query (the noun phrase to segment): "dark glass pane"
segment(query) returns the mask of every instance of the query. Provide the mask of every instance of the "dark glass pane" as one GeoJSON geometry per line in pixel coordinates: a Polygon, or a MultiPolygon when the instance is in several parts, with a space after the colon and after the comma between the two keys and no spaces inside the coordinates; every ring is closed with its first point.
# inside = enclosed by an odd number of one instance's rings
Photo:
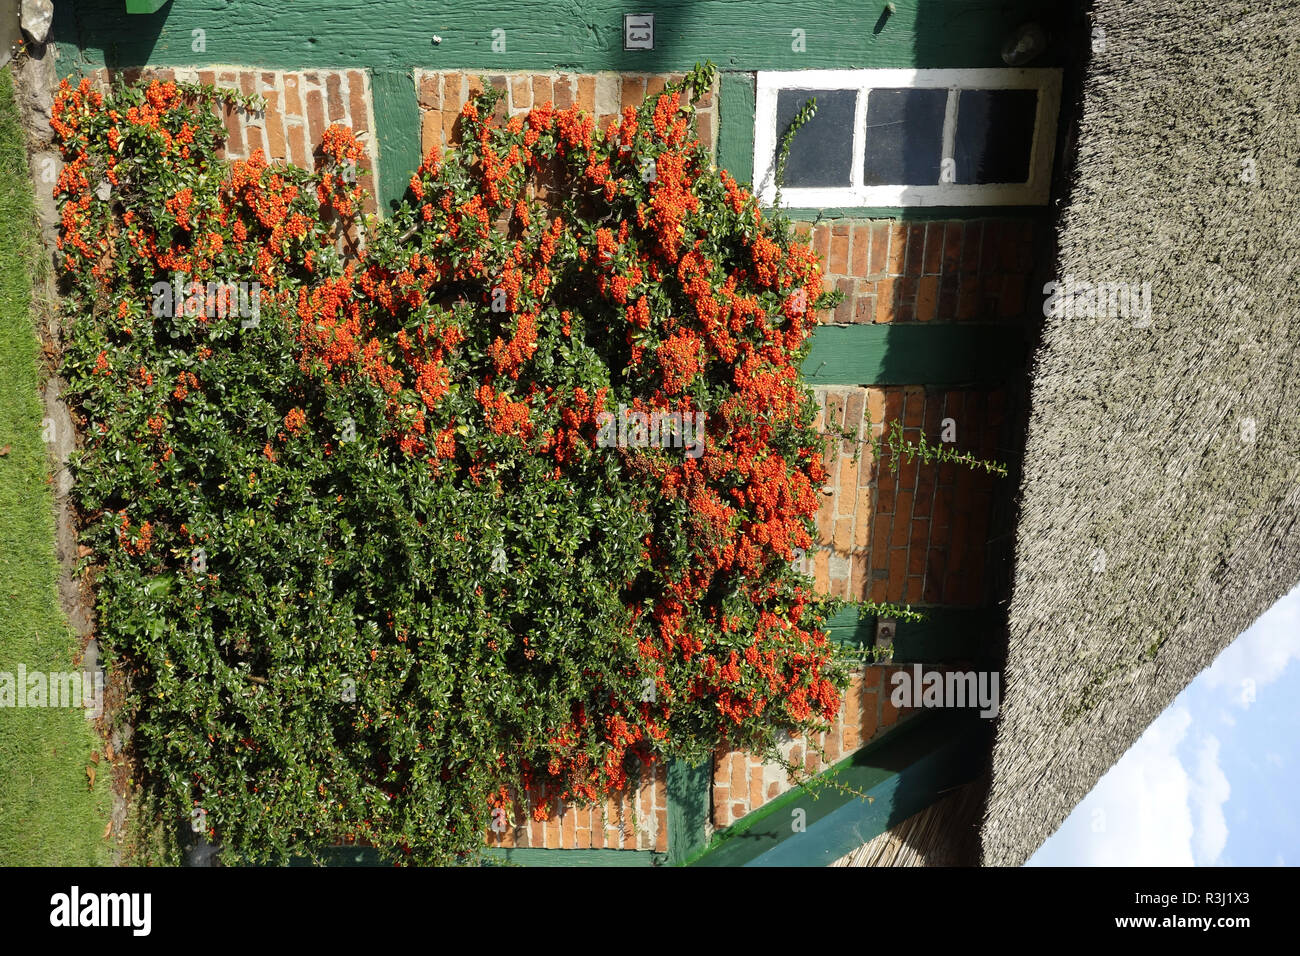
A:
{"type": "Polygon", "coordinates": [[[868,92],[864,163],[864,184],[868,186],[885,185],[936,185],[939,181],[944,117],[948,92],[942,89],[873,89],[868,92]]]}
{"type": "Polygon", "coordinates": [[[809,90],[791,89],[777,91],[777,152],[779,156],[780,142],[790,123],[810,98],[816,98],[817,110],[815,117],[795,134],[785,168],[784,187],[845,187],[851,185],[852,147],[857,90],[809,90]]]}
{"type": "Polygon", "coordinates": [[[962,90],[959,95],[957,124],[954,148],[956,182],[972,184],[997,183],[1022,183],[1027,182],[1037,105],[1037,92],[1033,90],[962,90]]]}

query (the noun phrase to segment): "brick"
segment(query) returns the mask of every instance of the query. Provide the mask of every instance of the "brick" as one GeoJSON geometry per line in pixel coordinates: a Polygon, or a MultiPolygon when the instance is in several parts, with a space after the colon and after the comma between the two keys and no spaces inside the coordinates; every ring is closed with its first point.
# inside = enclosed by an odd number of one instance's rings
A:
{"type": "Polygon", "coordinates": [[[332,72],[326,75],[326,101],[328,109],[328,115],[330,123],[336,123],[342,121],[345,117],[345,112],[340,73],[332,72]]]}
{"type": "Polygon", "coordinates": [[[553,92],[554,102],[557,109],[567,109],[574,105],[574,95],[572,79],[568,74],[562,74],[553,82],[553,92]]]}
{"type": "MultiPolygon", "coordinates": [[[[847,275],[849,271],[849,254],[850,238],[847,232],[847,225],[843,226],[844,234],[835,234],[831,236],[828,266],[830,272],[836,275],[847,275]]],[[[839,230],[842,226],[836,225],[834,230],[839,230]]]]}
{"type": "Polygon", "coordinates": [[[886,323],[891,322],[895,319],[896,280],[891,278],[879,280],[876,285],[876,308],[874,322],[879,323],[886,323]]]}
{"type": "Polygon", "coordinates": [[[657,96],[663,91],[668,80],[667,76],[657,75],[652,75],[645,80],[645,95],[646,99],[657,96]]]}
{"type": "Polygon", "coordinates": [[[305,97],[307,118],[309,127],[309,145],[313,150],[320,144],[326,124],[325,119],[325,106],[324,97],[319,89],[309,89],[305,97]]]}
{"type": "Polygon", "coordinates": [[[266,100],[265,128],[268,146],[268,157],[272,160],[284,160],[288,158],[286,140],[280,104],[280,94],[278,90],[264,90],[263,95],[266,100]]]}
{"type": "Polygon", "coordinates": [[[730,786],[732,791],[739,795],[748,794],[748,782],[747,765],[744,754],[737,752],[733,752],[730,757],[731,767],[731,777],[730,786]]]}
{"type": "Polygon", "coordinates": [[[289,147],[289,158],[295,165],[307,167],[311,167],[306,142],[306,132],[301,124],[296,124],[289,127],[287,131],[287,136],[289,147]]]}
{"type": "Polygon", "coordinates": [[[949,222],[944,225],[944,240],[941,272],[946,275],[955,275],[960,268],[962,259],[963,222],[949,222]]]}
{"type": "Polygon", "coordinates": [[[870,274],[870,246],[871,228],[867,225],[855,225],[852,230],[852,247],[849,271],[852,275],[859,277],[865,277],[870,274]]]}
{"type": "Polygon", "coordinates": [[[889,242],[886,269],[887,273],[895,276],[905,274],[908,231],[907,224],[894,222],[888,225],[889,242]]]}
{"type": "Polygon", "coordinates": [[[828,266],[830,239],[830,228],[825,224],[819,224],[814,228],[812,246],[820,261],[828,266]]]}
{"type": "Polygon", "coordinates": [[[348,108],[350,124],[357,133],[368,132],[370,128],[365,90],[365,74],[361,71],[352,70],[347,72],[348,88],[348,108]]]}
{"type": "Polygon", "coordinates": [[[962,254],[959,268],[962,273],[973,273],[979,271],[984,223],[981,219],[964,223],[964,230],[962,254]]]}
{"type": "Polygon", "coordinates": [[[504,122],[509,116],[508,79],[503,75],[489,76],[489,82],[492,88],[500,94],[493,105],[491,116],[500,122],[504,122]]]}
{"type": "Polygon", "coordinates": [[[243,131],[245,139],[245,150],[250,157],[256,150],[262,150],[266,155],[266,146],[261,127],[252,125],[245,125],[243,131]]]}
{"type": "Polygon", "coordinates": [[[443,110],[440,114],[443,131],[444,142],[448,145],[458,142],[458,129],[459,113],[451,110],[443,110]]]}
{"type": "Polygon", "coordinates": [[[832,544],[837,553],[846,554],[851,551],[853,539],[853,521],[851,517],[837,519],[835,523],[835,530],[832,544]]]}
{"type": "Polygon", "coordinates": [[[466,100],[472,99],[476,94],[481,93],[484,89],[484,85],[479,75],[475,73],[471,73],[466,76],[466,100]]]}
{"type": "Polygon", "coordinates": [[[909,575],[923,575],[926,569],[925,560],[928,546],[929,528],[929,520],[913,518],[910,524],[908,565],[907,570],[909,575]]]}
{"type": "Polygon", "coordinates": [[[241,120],[237,111],[226,107],[222,107],[222,112],[227,132],[226,148],[231,156],[245,156],[241,120]]]}
{"type": "Polygon", "coordinates": [[[904,408],[902,420],[905,427],[909,429],[919,428],[923,425],[927,401],[927,397],[924,388],[919,386],[908,386],[903,390],[904,408]]]}
{"type": "MultiPolygon", "coordinates": [[[[870,590],[869,563],[867,555],[863,552],[857,552],[852,559],[852,571],[849,583],[849,598],[856,601],[868,600],[870,590]]],[[[864,520],[857,523],[860,528],[870,528],[868,521],[864,520]]]]}
{"type": "Polygon", "coordinates": [[[645,98],[646,82],[644,78],[629,76],[623,76],[621,84],[620,109],[633,108],[638,107],[645,98]]]}
{"type": "Polygon", "coordinates": [[[907,240],[905,274],[909,276],[920,276],[923,270],[926,227],[926,223],[912,223],[907,225],[907,240]]]}
{"type": "Polygon", "coordinates": [[[826,752],[826,757],[829,764],[834,764],[839,760],[842,754],[841,741],[841,733],[837,727],[825,735],[824,748],[826,752]]]}
{"type": "Polygon", "coordinates": [[[942,262],[944,238],[944,223],[926,223],[913,225],[910,240],[915,249],[917,262],[915,269],[909,261],[909,272],[921,275],[938,275],[942,270],[942,262]]]}
{"type": "Polygon", "coordinates": [[[900,602],[903,596],[907,567],[907,552],[905,548],[894,548],[889,551],[887,600],[893,602],[900,602]]]}
{"type": "MultiPolygon", "coordinates": [[[[863,415],[866,404],[866,389],[856,388],[847,394],[844,404],[843,421],[845,427],[855,433],[859,432],[863,421],[863,415]]],[[[846,454],[853,454],[856,450],[856,443],[846,438],[842,443],[841,451],[846,454]]]]}
{"type": "Polygon", "coordinates": [[[713,133],[713,127],[714,121],[711,114],[705,113],[697,115],[697,126],[698,134],[702,144],[707,148],[712,150],[714,146],[713,133]]]}
{"type": "Polygon", "coordinates": [[[935,319],[938,315],[939,287],[940,279],[938,275],[922,276],[918,283],[916,303],[916,317],[918,321],[930,321],[935,319]]]}
{"type": "Polygon", "coordinates": [[[592,75],[582,75],[577,78],[577,104],[579,109],[589,114],[595,114],[596,77],[592,75]]]}
{"type": "Polygon", "coordinates": [[[910,490],[900,490],[898,493],[893,517],[890,544],[891,549],[906,549],[910,541],[910,526],[912,519],[912,507],[914,492],[910,490]]]}
{"type": "Polygon", "coordinates": [[[915,319],[917,293],[919,277],[910,275],[905,275],[894,280],[894,298],[893,321],[911,321],[915,319]]]}
{"type": "Polygon", "coordinates": [[[721,829],[730,825],[732,821],[730,810],[730,801],[719,798],[717,791],[714,796],[713,824],[716,828],[721,829]]]}
{"type": "Polygon", "coordinates": [[[860,683],[854,679],[850,684],[845,693],[845,699],[842,711],[842,745],[844,753],[850,753],[856,750],[862,742],[861,724],[862,718],[862,697],[860,683]]]}
{"type": "Polygon", "coordinates": [[[441,112],[431,110],[423,112],[421,120],[421,157],[427,157],[431,151],[441,148],[442,126],[441,112]]]}
{"type": "Polygon", "coordinates": [[[749,808],[751,812],[762,806],[765,800],[763,777],[761,769],[751,770],[750,778],[749,801],[749,808]]]}
{"type": "Polygon", "coordinates": [[[854,281],[847,278],[836,279],[835,289],[843,294],[842,300],[833,310],[834,322],[841,324],[849,324],[853,321],[854,305],[854,281]]]}
{"type": "Polygon", "coordinates": [[[958,310],[958,301],[959,281],[956,273],[940,277],[939,296],[937,308],[937,318],[941,321],[951,321],[956,319],[958,310]]]}
{"type": "Polygon", "coordinates": [[[713,786],[729,785],[730,777],[730,768],[729,755],[720,749],[714,753],[713,762],[713,786]]]}
{"type": "Polygon", "coordinates": [[[301,95],[300,80],[298,76],[286,73],[283,80],[284,96],[284,112],[286,117],[302,118],[305,114],[301,95]]]}
{"type": "Polygon", "coordinates": [[[860,293],[854,297],[852,323],[857,324],[871,324],[875,320],[877,301],[875,294],[864,294],[860,293]]]}
{"type": "Polygon", "coordinates": [[[824,550],[820,550],[814,554],[814,586],[817,593],[826,594],[830,593],[829,566],[829,554],[824,550]]]}
{"type": "Polygon", "coordinates": [[[869,275],[878,276],[886,273],[888,266],[888,257],[890,230],[890,223],[874,223],[871,227],[870,260],[869,275]]]}
{"type": "Polygon", "coordinates": [[[667,852],[668,848],[668,835],[667,814],[665,810],[656,810],[655,815],[656,830],[655,833],[655,849],[660,852],[667,852]]]}
{"type": "Polygon", "coordinates": [[[445,111],[457,112],[465,102],[464,84],[462,75],[458,73],[445,73],[443,77],[443,82],[441,102],[441,108],[445,111]]]}
{"type": "Polygon", "coordinates": [[[980,278],[975,273],[961,276],[959,284],[956,318],[961,321],[973,320],[981,314],[980,278]]]}
{"type": "Polygon", "coordinates": [[[422,108],[437,110],[441,108],[441,75],[437,73],[426,74],[422,77],[418,94],[418,103],[422,108]]]}

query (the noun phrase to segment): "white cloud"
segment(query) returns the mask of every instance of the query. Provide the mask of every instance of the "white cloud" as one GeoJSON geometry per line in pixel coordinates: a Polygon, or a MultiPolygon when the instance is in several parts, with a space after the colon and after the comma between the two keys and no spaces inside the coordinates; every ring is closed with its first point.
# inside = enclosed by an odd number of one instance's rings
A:
{"type": "Polygon", "coordinates": [[[1209,865],[1219,860],[1227,840],[1228,830],[1223,808],[1232,791],[1219,763],[1219,740],[1211,735],[1203,739],[1197,752],[1196,773],[1191,785],[1190,794],[1196,820],[1193,844],[1197,865],[1209,865]]]}
{"type": "Polygon", "coordinates": [[[1243,709],[1251,704],[1259,690],[1279,677],[1291,660],[1300,658],[1300,586],[1279,601],[1218,656],[1202,677],[1208,689],[1226,689],[1228,698],[1243,709]]]}
{"type": "MultiPolygon", "coordinates": [[[[1100,781],[1032,863],[1054,865],[1115,866],[1192,866],[1198,861],[1192,845],[1196,835],[1192,805],[1193,782],[1177,755],[1177,749],[1184,739],[1193,720],[1189,711],[1179,705],[1170,709],[1153,722],[1125,756],[1100,781]]],[[[1205,792],[1211,796],[1218,792],[1208,787],[1205,792]]]]}

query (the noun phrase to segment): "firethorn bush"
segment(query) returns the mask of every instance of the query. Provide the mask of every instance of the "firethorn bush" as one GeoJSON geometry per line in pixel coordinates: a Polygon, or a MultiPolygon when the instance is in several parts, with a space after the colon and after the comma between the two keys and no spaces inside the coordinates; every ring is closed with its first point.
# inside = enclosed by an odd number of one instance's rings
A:
{"type": "Polygon", "coordinates": [[[847,673],[822,628],[833,607],[790,562],[810,545],[823,472],[813,399],[799,376],[816,310],[828,305],[814,254],[725,173],[714,172],[694,130],[692,104],[713,77],[705,67],[597,132],[592,116],[547,104],[507,121],[495,116],[490,87],[463,108],[461,146],[425,158],[393,216],[364,217],[355,168],[363,149],[346,127],[327,130],[315,171],[215,158],[224,131],[213,107],[244,102],[223,90],[160,82],[103,92],[64,83],[53,114],[66,161],[56,189],[62,211],[61,256],[70,314],[63,369],[82,433],[75,480],[84,542],[93,549],[100,636],[127,682],[139,756],[177,823],[203,819],[211,837],[244,859],[281,860],[350,833],[415,863],[464,859],[483,845],[494,807],[551,813],[557,801],[589,802],[632,785],[646,762],[705,758],[717,744],[770,751],[781,732],[813,732],[837,713],[847,673]],[[704,450],[599,443],[602,415],[618,410],[705,415],[704,450]]]}

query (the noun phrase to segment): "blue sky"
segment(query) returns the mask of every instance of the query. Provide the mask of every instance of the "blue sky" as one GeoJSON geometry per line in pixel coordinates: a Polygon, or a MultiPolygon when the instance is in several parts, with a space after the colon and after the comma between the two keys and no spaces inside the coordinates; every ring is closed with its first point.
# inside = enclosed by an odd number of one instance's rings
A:
{"type": "Polygon", "coordinates": [[[1243,866],[1300,865],[1300,733],[1300,589],[1299,585],[1267,611],[1183,691],[1093,789],[1026,865],[1234,865],[1243,866]]]}

